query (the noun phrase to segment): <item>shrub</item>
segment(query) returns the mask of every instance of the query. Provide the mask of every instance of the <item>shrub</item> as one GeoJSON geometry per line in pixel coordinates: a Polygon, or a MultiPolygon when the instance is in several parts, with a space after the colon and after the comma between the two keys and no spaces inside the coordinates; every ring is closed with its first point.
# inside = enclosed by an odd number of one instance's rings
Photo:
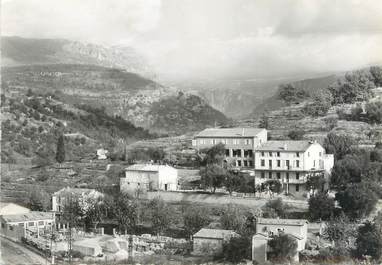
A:
{"type": "Polygon", "coordinates": [[[321,193],[319,193],[314,196],[312,196],[309,200],[309,213],[311,220],[316,220],[320,219],[322,220],[326,220],[330,219],[333,215],[335,208],[335,203],[334,199],[328,197],[327,194],[321,193]]]}
{"type": "Polygon", "coordinates": [[[368,221],[358,228],[358,235],[355,243],[356,245],[356,255],[360,258],[366,255],[370,256],[374,259],[379,259],[382,255],[382,235],[380,234],[376,225],[368,221]]]}
{"type": "Polygon", "coordinates": [[[291,130],[290,132],[289,130],[288,137],[292,140],[302,140],[305,133],[305,131],[301,130],[291,130]]]}
{"type": "Polygon", "coordinates": [[[283,234],[274,236],[269,242],[269,246],[270,246],[272,250],[271,259],[277,261],[292,260],[295,255],[296,255],[297,251],[297,240],[290,236],[290,235],[281,233],[283,234]]]}
{"type": "Polygon", "coordinates": [[[245,259],[250,259],[251,257],[251,242],[250,237],[232,237],[227,243],[223,244],[223,256],[225,260],[235,263],[238,263],[245,259]]]}

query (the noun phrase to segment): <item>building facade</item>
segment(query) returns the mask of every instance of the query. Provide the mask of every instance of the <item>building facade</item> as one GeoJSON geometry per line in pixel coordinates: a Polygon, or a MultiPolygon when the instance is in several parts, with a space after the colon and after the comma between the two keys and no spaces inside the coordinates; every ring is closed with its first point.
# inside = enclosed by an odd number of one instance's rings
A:
{"type": "Polygon", "coordinates": [[[226,157],[233,159],[236,167],[243,168],[252,168],[255,166],[254,153],[259,146],[267,141],[267,132],[265,129],[255,128],[209,128],[202,131],[194,137],[192,144],[195,149],[200,150],[211,147],[220,143],[224,144],[226,149],[226,157]]]}
{"type": "Polygon", "coordinates": [[[125,177],[120,179],[120,187],[121,191],[126,192],[131,194],[135,194],[138,192],[143,192],[160,190],[167,191],[174,191],[178,189],[178,173],[176,169],[170,166],[166,165],[139,164],[135,164],[125,169],[125,177]]]}
{"type": "Polygon", "coordinates": [[[68,204],[70,200],[76,201],[80,203],[80,207],[86,207],[86,204],[88,200],[97,200],[102,199],[104,195],[100,192],[94,189],[78,188],[72,188],[68,187],[60,190],[54,193],[52,197],[52,211],[56,212],[60,212],[63,210],[64,206],[68,204]]]}
{"type": "Polygon", "coordinates": [[[55,223],[55,217],[54,213],[46,212],[30,211],[30,212],[19,214],[4,215],[0,216],[1,226],[0,232],[3,236],[13,240],[20,241],[23,236],[24,238],[27,234],[32,234],[38,237],[42,232],[51,230],[55,223]]]}
{"type": "Polygon", "coordinates": [[[320,174],[329,175],[334,164],[334,155],[326,154],[324,148],[318,143],[314,141],[268,141],[256,149],[255,154],[255,185],[266,183],[269,180],[276,180],[280,181],[285,192],[303,196],[309,192],[311,188],[306,185],[309,177],[315,175],[320,174]]]}
{"type": "Polygon", "coordinates": [[[282,234],[286,234],[292,237],[297,243],[297,251],[293,259],[294,261],[299,262],[299,252],[305,249],[306,242],[307,240],[308,224],[307,220],[301,219],[284,219],[262,218],[258,218],[256,221],[256,233],[252,239],[252,260],[257,262],[261,264],[268,260],[270,255],[272,254],[272,250],[268,243],[274,236],[282,234]]]}
{"type": "Polygon", "coordinates": [[[240,236],[232,230],[212,229],[203,228],[193,235],[193,254],[198,255],[214,255],[221,254],[223,248],[223,244],[228,241],[233,237],[240,236]]]}

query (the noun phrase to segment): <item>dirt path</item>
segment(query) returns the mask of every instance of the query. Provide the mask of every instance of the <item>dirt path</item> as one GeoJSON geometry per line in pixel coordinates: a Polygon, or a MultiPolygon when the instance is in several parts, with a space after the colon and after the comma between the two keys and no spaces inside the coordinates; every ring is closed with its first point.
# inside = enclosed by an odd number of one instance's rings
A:
{"type": "Polygon", "coordinates": [[[0,236],[1,247],[0,264],[3,265],[35,265],[39,264],[43,265],[46,264],[46,260],[42,257],[19,244],[11,241],[0,236]]]}

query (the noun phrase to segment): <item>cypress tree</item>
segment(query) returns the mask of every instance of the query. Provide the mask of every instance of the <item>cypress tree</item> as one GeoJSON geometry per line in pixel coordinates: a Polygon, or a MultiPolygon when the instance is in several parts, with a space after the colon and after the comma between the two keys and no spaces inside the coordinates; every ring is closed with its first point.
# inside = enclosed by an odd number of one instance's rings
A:
{"type": "Polygon", "coordinates": [[[62,133],[58,139],[57,146],[56,157],[56,161],[61,164],[62,163],[65,161],[65,150],[64,139],[64,135],[63,137],[62,133]]]}

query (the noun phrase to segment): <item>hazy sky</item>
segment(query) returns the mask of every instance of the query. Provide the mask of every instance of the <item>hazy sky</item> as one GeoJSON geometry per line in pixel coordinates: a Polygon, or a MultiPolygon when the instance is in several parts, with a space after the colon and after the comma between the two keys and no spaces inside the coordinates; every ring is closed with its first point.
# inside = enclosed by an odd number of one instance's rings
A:
{"type": "Polygon", "coordinates": [[[196,78],[216,78],[241,76],[247,78],[282,77],[289,75],[348,70],[374,63],[382,63],[382,0],[266,0],[262,1],[250,0],[15,0],[2,0],[2,34],[43,38],[64,38],[107,45],[125,45],[134,47],[148,58],[159,75],[163,77],[196,78]]]}

